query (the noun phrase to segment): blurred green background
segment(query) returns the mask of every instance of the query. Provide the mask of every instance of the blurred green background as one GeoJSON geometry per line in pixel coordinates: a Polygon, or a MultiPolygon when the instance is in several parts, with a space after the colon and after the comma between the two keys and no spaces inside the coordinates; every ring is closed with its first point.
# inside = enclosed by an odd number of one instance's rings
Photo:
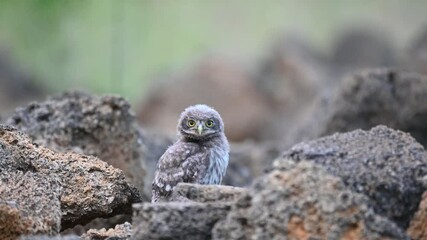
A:
{"type": "Polygon", "coordinates": [[[405,48],[416,34],[427,22],[427,0],[322,0],[282,1],[220,0],[216,1],[198,0],[54,0],[0,0],[0,51],[6,51],[20,69],[28,73],[52,92],[73,88],[86,89],[99,93],[109,92],[121,94],[134,102],[143,98],[150,81],[163,72],[180,67],[204,54],[218,52],[246,59],[260,57],[274,38],[283,33],[291,32],[303,35],[322,51],[327,51],[340,31],[348,26],[368,26],[391,35],[397,48],[405,48]]]}

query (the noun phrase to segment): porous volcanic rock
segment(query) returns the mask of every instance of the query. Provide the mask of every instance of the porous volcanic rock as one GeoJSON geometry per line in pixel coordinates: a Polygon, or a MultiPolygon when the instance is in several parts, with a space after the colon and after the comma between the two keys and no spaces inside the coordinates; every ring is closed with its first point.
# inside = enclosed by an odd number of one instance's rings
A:
{"type": "Polygon", "coordinates": [[[61,231],[60,235],[76,235],[80,236],[91,230],[103,229],[103,228],[107,229],[114,228],[118,225],[120,225],[126,222],[131,222],[132,216],[132,214],[128,211],[127,210],[124,214],[118,213],[115,215],[111,217],[107,218],[97,218],[84,225],[77,225],[72,228],[64,229],[66,230],[61,231]]]}
{"type": "Polygon", "coordinates": [[[291,146],[296,143],[314,139],[332,134],[336,132],[345,132],[361,128],[367,130],[381,124],[410,133],[423,145],[427,146],[427,103],[427,81],[427,77],[415,73],[392,70],[393,69],[371,69],[360,72],[345,79],[336,93],[328,98],[320,99],[310,116],[299,126],[294,128],[294,131],[288,135],[287,145],[291,146]]]}
{"type": "Polygon", "coordinates": [[[350,191],[340,179],[329,174],[320,167],[308,162],[297,163],[290,161],[286,164],[282,162],[281,170],[274,170],[268,174],[257,179],[247,193],[239,199],[225,219],[218,222],[213,229],[213,239],[288,239],[292,240],[325,239],[344,239],[349,240],[368,239],[397,239],[410,239],[394,223],[377,215],[369,208],[367,198],[361,194],[350,191]]]}
{"type": "MultiPolygon", "coordinates": [[[[33,143],[28,136],[10,127],[0,125],[0,168],[1,172],[33,172],[45,177],[47,179],[58,179],[62,190],[59,197],[60,199],[62,215],[61,224],[62,229],[68,228],[78,224],[84,224],[97,217],[106,217],[118,213],[130,213],[132,203],[141,201],[138,191],[127,182],[123,172],[94,157],[71,153],[58,153],[44,147],[33,143]]],[[[29,189],[28,186],[20,186],[27,191],[33,191],[37,189],[29,189]]]]}
{"type": "Polygon", "coordinates": [[[127,240],[131,238],[132,232],[132,226],[129,222],[124,222],[126,223],[117,225],[113,228],[107,230],[104,228],[98,230],[96,229],[91,229],[86,232],[80,236],[74,235],[58,235],[54,236],[42,235],[29,235],[21,237],[20,240],[127,240]]]}
{"type": "MultiPolygon", "coordinates": [[[[423,179],[427,174],[427,154],[422,146],[413,138],[409,134],[383,126],[377,126],[369,131],[357,130],[346,133],[341,133],[311,141],[298,144],[283,154],[283,159],[291,159],[295,161],[309,161],[321,165],[327,172],[341,178],[346,185],[355,192],[363,193],[368,196],[375,212],[392,220],[405,230],[410,220],[417,208],[424,190],[423,179]]],[[[280,159],[273,164],[280,165],[280,159]]]]}
{"type": "Polygon", "coordinates": [[[226,202],[233,202],[237,200],[242,194],[246,192],[246,189],[244,188],[230,186],[216,185],[205,185],[186,183],[179,183],[174,189],[174,195],[182,196],[192,201],[204,203],[211,202],[219,202],[217,201],[226,202]]]}
{"type": "Polygon", "coordinates": [[[95,156],[119,169],[123,170],[128,178],[138,189],[142,193],[144,185],[144,162],[139,132],[129,104],[124,98],[108,95],[99,97],[80,92],[67,92],[56,96],[50,97],[45,102],[32,103],[25,107],[18,108],[5,123],[14,126],[27,134],[38,144],[60,152],[67,152],[71,151],[82,154],[95,156]]]}
{"type": "Polygon", "coordinates": [[[420,240],[427,239],[427,192],[425,192],[422,197],[422,199],[419,205],[419,207],[416,213],[412,219],[409,228],[407,229],[407,233],[411,238],[413,240],[420,240]]]}
{"type": "MultiPolygon", "coordinates": [[[[20,235],[31,234],[56,234],[60,231],[61,215],[60,197],[61,191],[61,187],[57,178],[53,177],[48,178],[43,174],[31,171],[16,171],[10,172],[2,168],[0,171],[0,239],[7,240],[16,240],[20,235]]],[[[6,152],[4,143],[0,140],[0,162],[8,161],[4,157],[12,157],[6,152]]]]}
{"type": "Polygon", "coordinates": [[[170,202],[134,204],[134,211],[133,224],[134,230],[132,239],[165,239],[188,240],[211,239],[211,231],[215,223],[219,220],[225,218],[230,208],[230,204],[218,202],[210,203],[201,203],[189,202],[170,202]]]}
{"type": "Polygon", "coordinates": [[[111,240],[129,240],[132,234],[132,226],[130,223],[126,222],[124,224],[116,225],[114,229],[112,228],[107,230],[104,228],[99,230],[93,229],[90,230],[86,233],[81,236],[81,240],[96,240],[100,239],[111,240]]]}
{"type": "MultiPolygon", "coordinates": [[[[18,239],[21,240],[82,240],[79,236],[75,235],[67,235],[63,236],[57,235],[57,236],[39,235],[27,235],[29,236],[24,236],[18,239]]],[[[100,240],[98,239],[92,239],[95,240],[100,240]]]]}

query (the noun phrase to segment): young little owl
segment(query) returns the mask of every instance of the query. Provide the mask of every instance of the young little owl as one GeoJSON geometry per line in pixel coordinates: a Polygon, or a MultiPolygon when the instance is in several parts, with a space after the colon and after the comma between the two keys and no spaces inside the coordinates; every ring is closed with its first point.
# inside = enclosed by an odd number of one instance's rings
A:
{"type": "Polygon", "coordinates": [[[166,201],[170,200],[173,189],[179,182],[206,184],[220,184],[227,168],[229,157],[229,145],[224,133],[224,124],[218,112],[206,105],[195,105],[187,108],[181,113],[177,128],[179,138],[176,143],[169,147],[164,154],[160,157],[154,179],[152,185],[152,202],[162,201],[166,201]]]}

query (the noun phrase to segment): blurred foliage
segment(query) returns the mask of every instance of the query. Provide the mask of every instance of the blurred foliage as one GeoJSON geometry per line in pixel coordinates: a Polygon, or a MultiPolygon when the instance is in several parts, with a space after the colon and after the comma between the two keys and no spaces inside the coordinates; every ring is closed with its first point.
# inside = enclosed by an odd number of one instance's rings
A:
{"type": "Polygon", "coordinates": [[[0,50],[6,49],[13,57],[20,67],[34,75],[40,82],[45,84],[53,91],[75,88],[88,89],[99,92],[112,92],[121,94],[133,100],[141,98],[150,80],[163,71],[180,66],[204,54],[219,52],[250,59],[261,54],[272,40],[283,32],[296,32],[309,38],[318,48],[329,49],[336,32],[353,24],[368,25],[391,34],[396,38],[397,44],[404,46],[427,20],[427,1],[421,0],[402,1],[396,0],[324,0],[284,1],[220,0],[214,1],[200,0],[40,0],[0,0],[0,50]]]}

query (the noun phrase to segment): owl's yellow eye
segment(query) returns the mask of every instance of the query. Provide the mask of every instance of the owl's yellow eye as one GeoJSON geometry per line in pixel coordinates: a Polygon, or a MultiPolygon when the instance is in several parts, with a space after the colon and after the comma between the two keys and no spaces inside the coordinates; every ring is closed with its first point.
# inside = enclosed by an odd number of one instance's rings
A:
{"type": "Polygon", "coordinates": [[[211,120],[209,120],[205,122],[206,127],[210,128],[214,126],[214,122],[211,120]]]}
{"type": "Polygon", "coordinates": [[[187,126],[189,127],[193,127],[197,124],[196,123],[195,121],[190,119],[190,120],[187,121],[187,126]]]}

